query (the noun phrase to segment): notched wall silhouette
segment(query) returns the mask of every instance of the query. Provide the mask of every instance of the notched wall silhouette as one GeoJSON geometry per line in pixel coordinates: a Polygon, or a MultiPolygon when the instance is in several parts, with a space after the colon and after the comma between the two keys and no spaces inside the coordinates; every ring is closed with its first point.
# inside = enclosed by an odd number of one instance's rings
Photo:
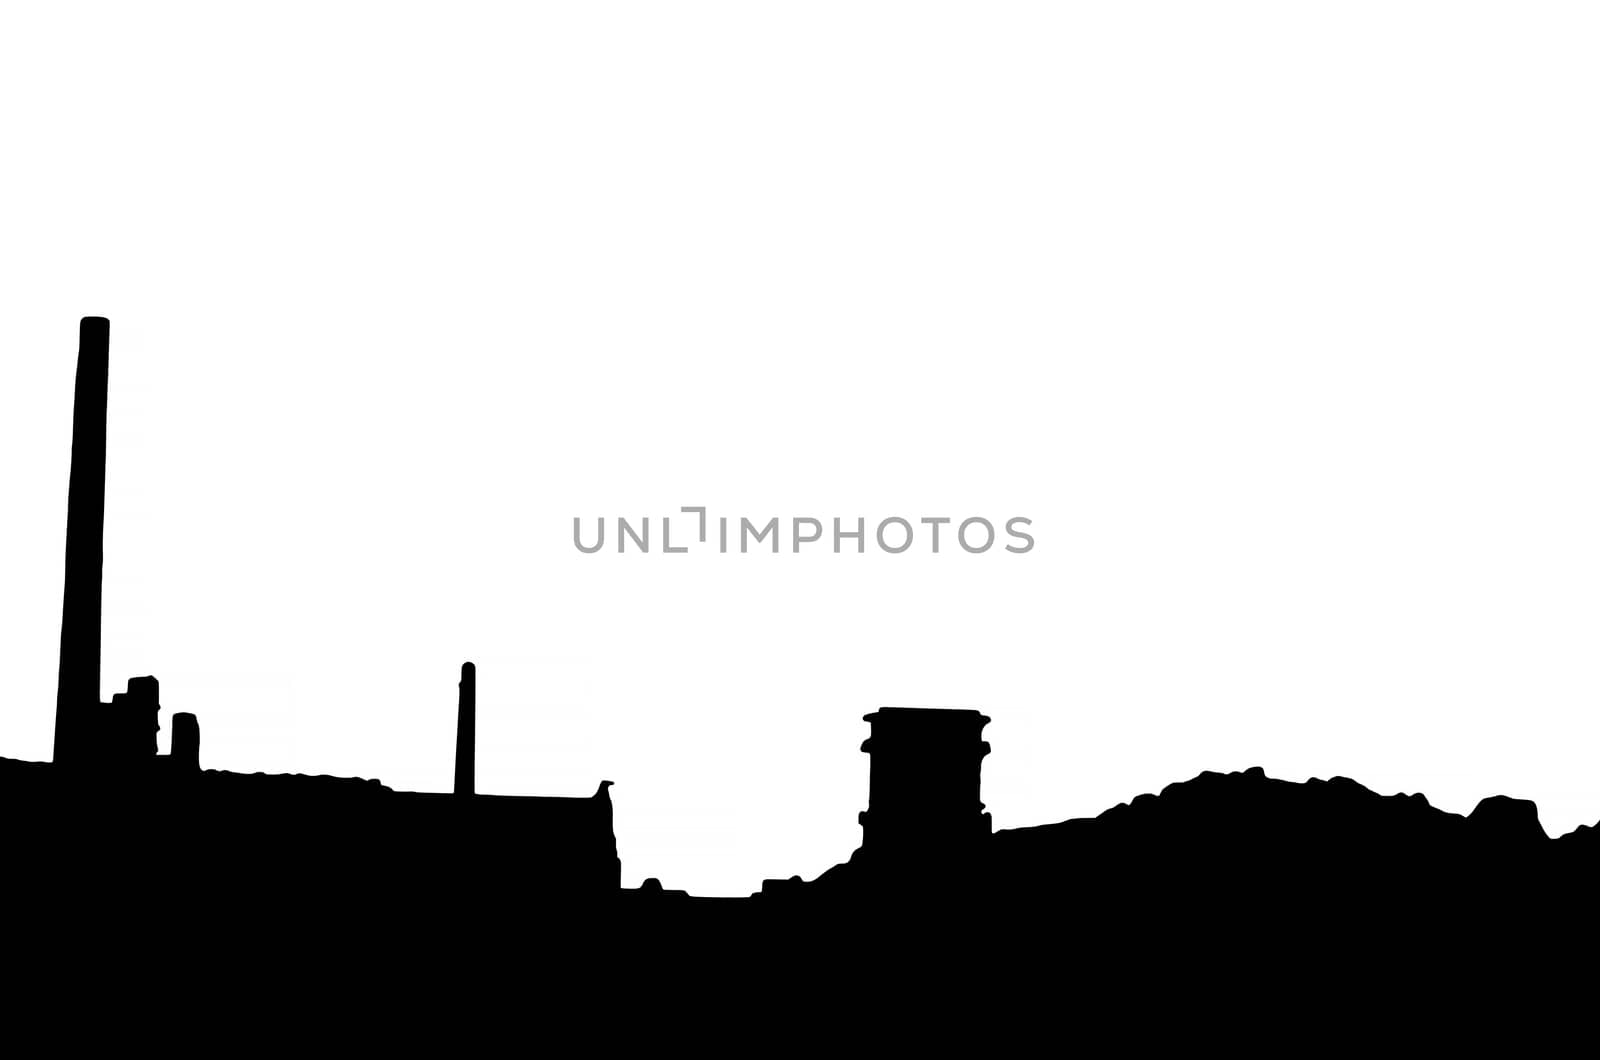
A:
{"type": "MultiPolygon", "coordinates": [[[[1437,974],[1489,975],[1542,955],[1586,930],[1600,855],[1595,828],[1548,839],[1530,802],[1489,797],[1469,817],[1438,811],[1419,795],[1382,797],[1345,778],[1300,784],[1268,779],[1261,770],[1205,774],[1088,819],[994,832],[980,795],[987,717],[973,710],[886,708],[868,715],[871,776],[859,850],[813,880],[769,880],[749,899],[696,898],[651,880],[636,890],[622,889],[608,781],[589,797],[539,798],[486,795],[475,789],[476,668],[460,669],[454,785],[450,793],[396,792],[376,781],[321,776],[242,774],[202,769],[197,716],[173,715],[169,756],[157,754],[161,707],[157,679],[134,676],[109,704],[99,701],[109,323],[83,319],[76,385],[54,757],[52,764],[0,760],[0,811],[4,811],[8,897],[32,915],[19,936],[56,954],[102,953],[118,942],[188,947],[219,931],[236,947],[335,952],[356,945],[409,955],[449,953],[460,971],[503,944],[573,957],[626,950],[632,958],[617,976],[658,994],[690,968],[731,990],[752,990],[741,969],[826,978],[839,990],[897,991],[936,980],[960,985],[980,966],[995,980],[1025,990],[1032,961],[1047,952],[1059,962],[1050,982],[1084,991],[1196,954],[1257,992],[1288,989],[1274,968],[1317,962],[1299,981],[1325,983],[1352,968],[1399,958],[1437,974]],[[1525,913],[1536,908],[1566,934],[1527,930],[1525,913]]],[[[1195,997],[1221,989],[1214,980],[1189,987],[1195,997]]]]}

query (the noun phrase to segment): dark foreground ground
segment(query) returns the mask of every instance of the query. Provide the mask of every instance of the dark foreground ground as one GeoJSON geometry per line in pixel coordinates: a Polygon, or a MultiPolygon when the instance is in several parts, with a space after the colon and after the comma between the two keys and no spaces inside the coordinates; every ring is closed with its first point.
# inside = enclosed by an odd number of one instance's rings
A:
{"type": "MultiPolygon", "coordinates": [[[[0,761],[8,1023],[63,1048],[98,1049],[112,1042],[223,1054],[254,1048],[574,1052],[626,1048],[758,1055],[821,1042],[841,1051],[902,1053],[913,1047],[1014,1052],[1224,1050],[1295,1053],[1324,1048],[1432,1052],[1453,1048],[1532,1050],[1547,1026],[1593,1018],[1599,839],[1594,828],[1548,839],[1531,803],[1491,797],[1466,817],[1433,809],[1422,796],[1378,796],[1349,779],[1287,783],[1255,771],[1200,776],[1087,819],[999,832],[964,851],[924,849],[888,860],[860,853],[818,879],[739,901],[594,888],[552,869],[536,835],[456,835],[449,818],[398,810],[379,785],[326,778],[263,778],[248,786],[208,772],[203,780],[69,784],[41,765],[0,761]]],[[[1562,1050],[1591,1053],[1585,1039],[1562,1050]]]]}

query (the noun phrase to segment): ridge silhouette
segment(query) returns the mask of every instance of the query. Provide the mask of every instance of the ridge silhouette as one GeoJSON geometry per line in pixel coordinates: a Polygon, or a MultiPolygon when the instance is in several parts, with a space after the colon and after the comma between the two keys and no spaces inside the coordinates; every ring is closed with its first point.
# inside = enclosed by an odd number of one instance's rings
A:
{"type": "MultiPolygon", "coordinates": [[[[1487,991],[1500,1001],[1546,982],[1537,974],[1589,950],[1600,849],[1595,827],[1550,839],[1530,802],[1495,795],[1464,817],[1432,807],[1422,795],[1379,796],[1349,778],[1290,783],[1250,770],[1203,774],[1081,820],[995,831],[980,795],[987,717],[975,710],[884,708],[866,716],[871,771],[860,848],[815,879],[769,880],[748,899],[699,898],[659,882],[623,889],[608,780],[585,797],[511,797],[478,793],[474,776],[476,668],[465,662],[459,675],[453,791],[401,792],[369,779],[236,773],[202,768],[199,718],[174,714],[170,755],[157,754],[161,691],[155,676],[133,677],[108,705],[99,701],[109,322],[93,316],[81,322],[70,475],[54,758],[49,764],[0,759],[5,893],[14,919],[4,941],[13,968],[29,971],[54,1026],[126,1005],[138,1011],[102,1020],[107,1033],[147,1017],[152,959],[181,987],[184,1010],[260,1029],[292,1007],[297,1019],[390,1020],[397,1040],[421,1034],[429,1013],[475,1011],[492,1025],[534,1011],[550,1041],[644,1043],[700,1013],[723,1034],[796,1034],[811,1011],[844,1011],[892,1045],[994,1046],[1005,1027],[1040,1033],[1070,1022],[1080,1041],[1195,1042],[1202,1029],[1298,1028],[1323,1037],[1362,1012],[1421,1018],[1420,993],[1450,991],[1458,1006],[1487,991]],[[604,1030],[587,1021],[601,980],[644,1024],[604,1030]],[[1130,1010],[1155,1023],[1130,1030],[1130,1010]]],[[[444,1016],[437,1041],[459,1047],[471,1036],[444,1016]]]]}

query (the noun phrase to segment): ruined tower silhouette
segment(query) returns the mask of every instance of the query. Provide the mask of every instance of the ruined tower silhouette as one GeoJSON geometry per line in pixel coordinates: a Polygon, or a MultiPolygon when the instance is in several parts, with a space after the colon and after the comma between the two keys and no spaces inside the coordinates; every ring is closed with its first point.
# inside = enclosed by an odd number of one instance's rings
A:
{"type": "Polygon", "coordinates": [[[953,854],[991,834],[992,822],[980,799],[981,763],[991,748],[981,734],[990,718],[973,709],[885,708],[864,716],[873,732],[860,748],[871,755],[869,806],[859,817],[863,830],[862,850],[870,855],[911,856],[934,850],[953,854]]]}
{"type": "Polygon", "coordinates": [[[75,387],[57,701],[54,736],[54,760],[66,764],[82,757],[84,725],[99,706],[103,545],[105,487],[109,320],[98,316],[81,319],[75,387]]]}

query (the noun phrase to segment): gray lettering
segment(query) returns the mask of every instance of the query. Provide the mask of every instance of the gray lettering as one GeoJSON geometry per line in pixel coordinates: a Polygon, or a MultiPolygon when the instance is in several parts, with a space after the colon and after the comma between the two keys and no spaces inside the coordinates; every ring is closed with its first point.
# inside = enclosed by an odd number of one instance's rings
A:
{"type": "Polygon", "coordinates": [[[663,523],[662,544],[664,553],[685,553],[689,550],[687,546],[683,546],[675,547],[670,544],[670,517],[663,516],[663,523]]]}
{"type": "Polygon", "coordinates": [[[936,553],[940,552],[939,541],[939,529],[942,524],[947,524],[952,520],[948,517],[923,517],[920,521],[932,527],[931,552],[936,553]]]}
{"type": "Polygon", "coordinates": [[[792,548],[793,552],[799,553],[801,544],[815,542],[821,538],[823,530],[822,524],[818,519],[807,517],[795,517],[793,521],[793,541],[792,548]],[[801,524],[808,524],[814,528],[814,532],[807,536],[802,536],[801,529],[801,524]]]}
{"type": "Polygon", "coordinates": [[[618,531],[618,553],[625,553],[626,538],[631,537],[640,550],[647,553],[649,549],[649,516],[642,519],[643,538],[636,534],[624,517],[617,517],[618,531]]]}
{"type": "Polygon", "coordinates": [[[913,531],[909,521],[899,517],[891,517],[884,520],[878,525],[876,533],[877,541],[881,549],[892,554],[898,554],[907,550],[912,542],[913,531]],[[897,548],[891,548],[886,542],[884,535],[885,528],[892,523],[897,523],[905,529],[905,541],[897,548]]]}
{"type": "Polygon", "coordinates": [[[574,526],[573,533],[574,544],[582,552],[591,554],[600,550],[603,546],[605,538],[605,522],[603,517],[597,518],[598,534],[598,539],[592,547],[586,546],[582,543],[580,533],[580,518],[575,516],[573,522],[574,526]]]}
{"type": "Polygon", "coordinates": [[[958,529],[958,539],[962,548],[970,553],[981,553],[986,551],[994,544],[995,536],[995,530],[992,524],[986,519],[979,517],[973,517],[962,522],[958,529]],[[966,537],[968,527],[975,524],[981,524],[987,533],[987,538],[982,547],[975,548],[968,544],[966,537]]]}
{"type": "MultiPolygon", "coordinates": [[[[770,533],[772,541],[772,552],[777,553],[779,549],[778,528],[778,517],[774,516],[760,532],[755,533],[755,541],[759,544],[770,533]]],[[[748,552],[749,534],[756,529],[747,518],[741,517],[741,531],[740,536],[741,552],[748,552]]]]}
{"type": "Polygon", "coordinates": [[[836,516],[833,521],[834,552],[839,554],[842,538],[853,538],[857,543],[858,554],[863,553],[865,548],[864,537],[864,518],[857,518],[857,529],[853,532],[841,531],[841,520],[836,516]]]}
{"type": "Polygon", "coordinates": [[[1024,553],[1032,550],[1035,542],[1031,534],[1014,529],[1015,524],[1021,524],[1025,526],[1031,526],[1031,519],[1023,517],[1014,517],[1006,522],[1006,533],[1027,543],[1021,548],[1011,545],[1005,546],[1007,551],[1015,553],[1024,553]]]}

